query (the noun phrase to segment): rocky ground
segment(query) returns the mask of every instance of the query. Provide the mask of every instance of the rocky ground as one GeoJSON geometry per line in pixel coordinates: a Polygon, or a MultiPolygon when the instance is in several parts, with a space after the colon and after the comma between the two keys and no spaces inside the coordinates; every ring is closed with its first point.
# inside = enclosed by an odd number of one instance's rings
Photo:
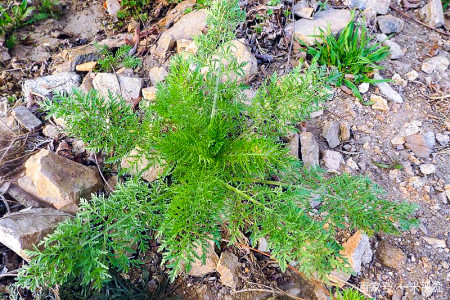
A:
{"type": "MultiPolygon", "coordinates": [[[[316,28],[331,22],[331,30],[337,34],[350,20],[349,5],[363,10],[370,30],[381,41],[385,35],[394,34],[385,44],[391,48],[390,58],[381,64],[386,68],[376,75],[393,81],[370,86],[363,84],[358,87],[365,100],[375,101],[373,105],[365,106],[345,89],[336,88],[330,100],[303,125],[300,133],[288,137],[291,153],[310,165],[320,165],[331,173],[365,174],[386,190],[386,197],[393,201],[407,200],[418,204],[419,227],[396,237],[381,234],[369,237],[359,232],[343,233],[342,243],[357,275],[334,274],[339,285],[351,284],[377,299],[447,299],[450,294],[449,212],[450,188],[450,127],[449,34],[444,26],[437,31],[429,27],[442,26],[447,20],[433,17],[434,0],[429,3],[403,1],[400,6],[388,0],[329,2],[328,9],[312,14],[317,8],[316,1],[282,2],[277,6],[268,8],[266,1],[251,1],[242,2],[248,20],[238,28],[235,54],[241,62],[246,62],[245,77],[250,86],[256,87],[272,72],[285,73],[303,57],[303,53],[289,47],[293,33],[307,43],[316,28]],[[296,19],[295,26],[289,13],[285,12],[292,8],[296,19]],[[422,20],[423,25],[409,18],[422,20]]],[[[27,258],[23,250],[44,237],[55,224],[67,218],[76,211],[79,199],[97,191],[105,191],[118,180],[113,171],[102,179],[102,158],[86,150],[83,143],[63,134],[61,120],[47,120],[38,109],[39,99],[52,96],[52,90],[69,91],[73,86],[88,90],[93,87],[105,94],[108,89],[120,94],[136,107],[154,99],[156,83],[164,79],[172,53],[196,50],[191,38],[205,30],[206,10],[193,9],[196,0],[188,0],[176,5],[157,0],[148,14],[152,17],[142,28],[136,55],[143,59],[143,66],[134,70],[126,69],[116,70],[116,74],[92,72],[93,64],[99,58],[93,41],[116,48],[135,36],[137,22],[131,22],[120,28],[114,26],[114,1],[106,1],[106,11],[100,1],[88,1],[61,1],[65,12],[59,20],[51,19],[20,29],[19,33],[28,38],[8,52],[0,43],[0,114],[0,232],[0,293],[14,279],[14,272],[27,258]]],[[[284,274],[265,254],[264,241],[260,241],[259,248],[251,250],[247,247],[223,247],[209,254],[206,265],[196,264],[190,273],[169,285],[154,244],[150,252],[143,256],[144,266],[122,276],[153,294],[176,299],[266,299],[273,297],[286,298],[327,299],[322,285],[304,279],[291,268],[284,274]]],[[[156,171],[151,169],[143,178],[151,182],[156,171]]]]}

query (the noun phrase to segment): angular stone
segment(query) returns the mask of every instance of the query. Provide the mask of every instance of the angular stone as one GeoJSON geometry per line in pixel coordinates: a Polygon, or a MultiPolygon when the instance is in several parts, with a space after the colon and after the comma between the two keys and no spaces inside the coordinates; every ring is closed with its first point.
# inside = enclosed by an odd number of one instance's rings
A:
{"type": "Polygon", "coordinates": [[[423,237],[424,240],[433,247],[436,248],[446,248],[446,244],[445,240],[435,238],[427,237],[423,237]]]}
{"type": "Polygon", "coordinates": [[[198,52],[198,48],[195,42],[191,40],[183,39],[179,39],[181,40],[176,41],[176,45],[177,53],[180,54],[184,52],[190,53],[196,55],[198,52]]]}
{"type": "Polygon", "coordinates": [[[153,182],[161,175],[164,170],[160,165],[156,164],[150,166],[150,162],[148,160],[144,155],[140,155],[139,151],[137,149],[133,149],[128,156],[123,159],[121,163],[121,167],[127,170],[131,174],[135,175],[140,173],[141,178],[149,182],[153,182]]]}
{"type": "MultiPolygon", "coordinates": [[[[376,83],[376,85],[379,89],[381,94],[385,96],[387,99],[392,101],[396,103],[403,103],[403,99],[400,94],[393,89],[392,88],[387,82],[379,82],[381,83],[376,83]]],[[[384,79],[380,75],[376,73],[374,76],[374,79],[379,80],[384,79]]]]}
{"type": "Polygon", "coordinates": [[[329,9],[327,10],[318,12],[314,16],[314,20],[301,19],[293,23],[288,24],[285,28],[286,35],[289,37],[293,34],[299,39],[309,45],[314,45],[318,38],[312,37],[313,35],[317,35],[320,33],[319,29],[327,30],[330,25],[331,33],[336,34],[344,28],[351,20],[351,14],[349,10],[341,9],[343,10],[329,9]],[[293,31],[295,27],[295,33],[293,31]]]}
{"type": "Polygon", "coordinates": [[[155,50],[155,54],[160,57],[165,57],[168,51],[170,51],[174,46],[176,41],[172,34],[168,34],[168,35],[161,36],[161,37],[158,42],[158,46],[155,50]]]}
{"type": "Polygon", "coordinates": [[[448,58],[442,55],[441,55],[430,58],[425,61],[424,61],[421,68],[425,73],[430,74],[434,71],[436,70],[437,72],[442,73],[446,71],[449,65],[449,61],[448,58]]]}
{"type": "Polygon", "coordinates": [[[436,144],[436,140],[434,132],[430,131],[428,132],[427,132],[423,135],[425,139],[426,143],[426,144],[429,148],[433,148],[436,144]]]}
{"type": "Polygon", "coordinates": [[[200,34],[206,27],[206,20],[207,12],[204,8],[199,10],[195,10],[189,13],[182,16],[180,20],[175,23],[172,27],[164,31],[161,36],[157,44],[156,53],[165,53],[164,49],[167,49],[167,36],[172,36],[174,41],[177,41],[181,39],[192,39],[192,37],[200,34]]]}
{"type": "Polygon", "coordinates": [[[381,263],[386,266],[392,268],[399,270],[402,269],[405,264],[406,264],[407,258],[403,251],[399,248],[395,246],[391,245],[384,241],[380,243],[380,244],[377,251],[377,256],[381,263]]]}
{"type": "Polygon", "coordinates": [[[154,101],[156,98],[157,88],[155,87],[147,87],[142,89],[142,95],[144,99],[150,101],[154,101]]]}
{"type": "Polygon", "coordinates": [[[334,121],[327,121],[324,125],[322,135],[326,140],[330,148],[334,148],[338,146],[340,142],[339,139],[339,123],[334,121]]]}
{"type": "Polygon", "coordinates": [[[374,102],[374,104],[372,104],[372,108],[375,110],[379,110],[380,111],[385,112],[389,111],[389,107],[386,100],[380,96],[376,95],[371,95],[370,100],[374,102]]]}
{"type": "Polygon", "coordinates": [[[19,106],[15,108],[14,108],[12,112],[12,114],[19,124],[25,128],[29,131],[33,131],[38,128],[42,125],[42,122],[32,113],[24,106],[19,106]]]}
{"type": "Polygon", "coordinates": [[[116,16],[118,11],[119,11],[121,7],[119,2],[117,1],[119,0],[107,0],[105,1],[107,10],[109,15],[114,17],[116,16]]]}
{"type": "Polygon", "coordinates": [[[92,45],[86,45],[82,46],[63,50],[61,56],[64,60],[69,62],[70,66],[70,71],[75,71],[77,65],[83,64],[89,62],[98,60],[100,56],[99,57],[98,51],[96,47],[92,45]]]}
{"type": "Polygon", "coordinates": [[[289,150],[289,154],[295,157],[295,158],[299,158],[299,134],[295,132],[288,137],[288,142],[287,146],[289,150]]]}
{"type": "Polygon", "coordinates": [[[39,243],[46,235],[52,232],[54,227],[60,222],[71,217],[67,214],[51,208],[35,208],[31,209],[26,209],[16,213],[12,213],[0,219],[0,243],[4,245],[12,250],[26,260],[30,258],[26,255],[25,250],[32,250],[34,245],[39,243]]]}
{"type": "Polygon", "coordinates": [[[237,257],[229,251],[224,251],[221,255],[217,265],[217,271],[220,275],[221,283],[231,288],[232,290],[236,290],[239,283],[239,277],[240,265],[237,257]]]}
{"type": "Polygon", "coordinates": [[[400,75],[396,73],[392,77],[393,84],[399,86],[406,87],[408,82],[406,81],[408,80],[403,79],[400,75]]]}
{"type": "Polygon", "coordinates": [[[418,133],[419,133],[420,129],[417,121],[414,121],[406,123],[401,127],[400,134],[403,136],[407,136],[414,135],[418,133]]]}
{"type": "Polygon", "coordinates": [[[404,21],[391,15],[384,15],[386,16],[381,16],[377,18],[377,22],[380,29],[382,33],[386,34],[397,33],[403,30],[404,26],[404,21]]]}
{"type": "Polygon", "coordinates": [[[356,8],[362,10],[369,9],[373,10],[374,13],[383,15],[387,13],[389,9],[389,6],[391,2],[391,0],[345,0],[343,4],[347,5],[352,8],[356,8]]]}
{"type": "Polygon", "coordinates": [[[73,14],[68,14],[67,19],[67,24],[65,28],[64,27],[64,32],[72,36],[85,38],[91,40],[97,35],[99,31],[103,30],[102,18],[104,18],[102,5],[98,4],[96,5],[89,5],[86,9],[78,11],[73,14]]]}
{"type": "Polygon", "coordinates": [[[411,71],[405,74],[406,77],[408,81],[413,81],[417,79],[418,77],[418,73],[414,70],[411,71]]]}
{"type": "Polygon", "coordinates": [[[314,136],[311,132],[302,132],[300,135],[301,155],[304,166],[309,167],[314,167],[319,166],[319,146],[314,136]]]}
{"type": "Polygon", "coordinates": [[[343,158],[341,153],[334,151],[330,150],[326,150],[325,152],[324,150],[323,160],[325,168],[329,170],[335,171],[339,171],[342,163],[344,162],[343,158]]]}
{"type": "Polygon", "coordinates": [[[143,82],[141,78],[137,78],[114,74],[112,73],[98,73],[93,80],[93,87],[98,90],[104,97],[108,97],[108,91],[112,91],[110,92],[121,95],[126,100],[130,102],[138,98],[139,98],[143,82]]]}
{"type": "Polygon", "coordinates": [[[364,94],[368,92],[370,87],[370,84],[366,82],[362,83],[358,86],[359,93],[364,94]]]}
{"type": "Polygon", "coordinates": [[[350,140],[351,136],[351,132],[350,123],[346,121],[343,121],[339,123],[340,131],[340,138],[342,141],[346,141],[350,140]]]}
{"type": "Polygon", "coordinates": [[[428,158],[432,151],[427,145],[425,140],[423,136],[421,135],[410,135],[405,138],[405,147],[411,150],[415,153],[416,156],[421,157],[428,158]]]}
{"type": "MultiPolygon", "coordinates": [[[[191,263],[191,268],[188,275],[198,277],[203,276],[209,273],[215,272],[219,259],[218,255],[214,252],[214,241],[208,241],[209,246],[205,255],[205,264],[203,264],[202,260],[197,259],[191,263]]],[[[202,257],[203,252],[201,247],[198,247],[195,251],[198,256],[202,257]]]]}
{"type": "Polygon", "coordinates": [[[235,40],[231,42],[232,46],[231,47],[232,54],[237,60],[237,64],[245,63],[244,67],[242,68],[243,76],[242,80],[245,82],[249,81],[258,71],[257,66],[257,61],[255,57],[245,43],[245,40],[235,40]]]}
{"type": "Polygon", "coordinates": [[[71,213],[76,213],[80,198],[90,199],[92,193],[96,192],[102,188],[102,182],[98,173],[92,169],[49,151],[41,149],[37,154],[30,157],[25,163],[26,173],[26,177],[22,177],[22,181],[18,181],[20,188],[26,178],[31,179],[31,184],[27,186],[24,190],[34,195],[45,203],[52,205],[59,210],[71,213]]]}
{"type": "Polygon", "coordinates": [[[76,65],[76,71],[83,72],[87,72],[91,71],[96,67],[97,63],[96,61],[91,61],[82,64],[76,65]]]}
{"type": "Polygon", "coordinates": [[[420,171],[423,173],[421,174],[427,175],[432,174],[436,172],[436,166],[432,164],[424,164],[420,166],[420,171]]]}
{"type": "Polygon", "coordinates": [[[396,43],[390,40],[386,40],[383,44],[389,47],[390,49],[389,59],[395,60],[401,58],[405,55],[405,53],[400,46],[396,43]]]}
{"type": "Polygon", "coordinates": [[[436,139],[440,145],[445,146],[450,142],[450,136],[447,134],[437,133],[436,135],[436,139]]]}
{"type": "Polygon", "coordinates": [[[162,67],[154,67],[149,70],[149,77],[151,82],[153,86],[156,86],[159,82],[163,81],[168,74],[166,68],[162,67]]]}
{"type": "Polygon", "coordinates": [[[373,252],[372,252],[368,236],[360,231],[358,231],[351,237],[342,245],[344,249],[340,253],[347,259],[351,266],[354,272],[358,273],[361,272],[361,265],[369,263],[372,260],[373,252]]]}
{"type": "Polygon", "coordinates": [[[427,4],[420,9],[419,8],[419,13],[420,19],[429,25],[436,28],[443,26],[445,22],[442,4],[440,0],[429,0],[428,4],[427,4]]]}
{"type": "Polygon", "coordinates": [[[79,87],[81,81],[81,77],[77,74],[73,72],[65,72],[56,74],[37,78],[25,81],[23,88],[23,93],[25,98],[29,98],[30,94],[35,93],[41,96],[52,98],[53,92],[66,93],[71,92],[73,88],[79,87]]]}

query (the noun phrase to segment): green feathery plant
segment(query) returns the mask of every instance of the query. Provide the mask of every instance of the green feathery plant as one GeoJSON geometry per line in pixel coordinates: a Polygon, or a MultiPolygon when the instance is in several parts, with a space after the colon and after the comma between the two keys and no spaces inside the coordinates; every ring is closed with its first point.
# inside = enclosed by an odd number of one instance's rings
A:
{"type": "Polygon", "coordinates": [[[370,299],[366,297],[358,291],[354,289],[348,288],[349,289],[345,289],[342,291],[338,291],[335,296],[335,299],[340,300],[365,300],[370,299]]]}
{"type": "MultiPolygon", "coordinates": [[[[329,28],[325,31],[320,28],[320,34],[315,36],[321,40],[313,46],[309,46],[299,40],[299,43],[306,48],[302,49],[313,57],[317,57],[320,64],[332,67],[332,72],[336,81],[336,86],[340,86],[344,84],[351,89],[355,96],[362,101],[362,97],[356,85],[363,82],[374,83],[381,82],[387,80],[375,80],[368,77],[375,71],[382,68],[377,63],[385,59],[390,53],[388,46],[380,46],[382,42],[374,43],[364,23],[356,23],[354,12],[353,10],[351,20],[349,23],[336,38],[329,28]]],[[[370,103],[363,103],[369,105],[370,103]]]]}
{"type": "Polygon", "coordinates": [[[151,0],[122,0],[120,4],[122,8],[118,11],[117,15],[118,19],[126,19],[131,17],[144,22],[148,19],[148,14],[145,10],[150,8],[151,0]]]}
{"type": "Polygon", "coordinates": [[[106,45],[99,45],[98,43],[94,43],[99,53],[103,58],[98,60],[98,70],[108,72],[114,71],[121,67],[136,69],[138,66],[142,66],[142,62],[140,58],[134,56],[129,54],[131,49],[134,48],[130,45],[124,45],[117,49],[114,54],[110,51],[106,45]]]}
{"type": "MultiPolygon", "coordinates": [[[[208,58],[174,56],[166,81],[158,85],[156,100],[143,110],[142,120],[128,108],[87,101],[92,95],[60,96],[56,101],[46,102],[45,108],[50,114],[64,118],[74,136],[83,139],[95,150],[106,144],[108,151],[116,151],[114,158],[122,157],[134,146],[149,162],[148,168],[157,164],[163,169],[158,179],[149,185],[132,178],[131,183],[120,186],[109,198],[94,197],[92,202],[83,201],[79,212],[75,218],[62,224],[43,241],[43,250],[32,251],[30,264],[19,272],[18,285],[30,288],[63,286],[68,280],[79,280],[84,287],[99,289],[109,281],[111,272],[126,271],[133,262],[129,254],[131,245],[138,245],[141,252],[146,246],[146,237],[157,239],[164,263],[169,267],[171,281],[182,271],[189,272],[192,261],[204,260],[210,239],[218,245],[225,231],[230,242],[243,242],[248,236],[253,247],[261,237],[266,238],[271,255],[277,260],[283,272],[291,262],[298,262],[298,269],[308,275],[325,279],[332,270],[349,271],[345,260],[340,254],[341,247],[334,237],[338,228],[347,227],[363,230],[369,234],[376,232],[396,233],[418,223],[411,216],[416,207],[405,203],[396,204],[381,198],[381,190],[366,178],[343,175],[330,178],[320,170],[303,168],[298,159],[290,156],[280,137],[294,130],[297,123],[305,119],[318,103],[328,98],[324,70],[314,63],[308,68],[300,65],[287,75],[281,77],[274,75],[263,84],[250,104],[243,93],[244,86],[239,82],[242,66],[231,56],[233,35],[229,32],[221,38],[198,38],[200,49],[208,58]],[[113,114],[118,118],[135,119],[127,129],[114,121],[107,121],[98,135],[91,137],[93,128],[102,127],[96,120],[110,120],[113,114]],[[311,199],[322,202],[318,208],[312,210],[311,199]],[[105,139],[103,133],[117,132],[105,139]],[[215,54],[210,46],[218,45],[215,54]],[[123,141],[132,141],[124,146],[123,141]]],[[[237,15],[238,0],[222,0],[211,7],[209,22],[221,19],[220,14],[237,15]],[[221,10],[227,6],[234,10],[221,10]]],[[[222,22],[226,28],[232,29],[231,23],[222,22]]]]}

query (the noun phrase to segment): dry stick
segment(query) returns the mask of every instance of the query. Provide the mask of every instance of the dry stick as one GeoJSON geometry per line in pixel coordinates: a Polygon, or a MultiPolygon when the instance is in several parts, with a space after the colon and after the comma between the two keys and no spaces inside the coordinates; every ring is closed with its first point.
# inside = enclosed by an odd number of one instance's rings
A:
{"type": "MultiPolygon", "coordinates": [[[[235,244],[240,246],[245,247],[249,249],[259,253],[276,261],[278,261],[276,259],[271,256],[271,255],[259,250],[243,244],[236,242],[232,242],[235,244]]],[[[324,291],[327,296],[330,296],[330,293],[325,288],[318,284],[313,280],[312,279],[312,283],[317,287],[324,291]]],[[[294,267],[288,264],[288,267],[296,273],[306,278],[307,276],[303,273],[294,267]]],[[[225,239],[221,239],[224,241],[229,243],[230,241],[225,239]]]]}
{"type": "Polygon", "coordinates": [[[3,195],[1,194],[0,193],[0,197],[4,204],[6,208],[7,212],[7,214],[10,214],[10,210],[9,205],[7,201],[3,195]]]}
{"type": "Polygon", "coordinates": [[[262,292],[274,294],[283,295],[293,299],[300,300],[307,300],[290,294],[283,291],[274,290],[264,289],[254,289],[250,288],[248,289],[243,289],[238,291],[232,292],[231,293],[232,295],[240,293],[251,292],[262,292]]]}
{"type": "Polygon", "coordinates": [[[294,37],[295,33],[295,25],[294,8],[294,2],[296,1],[292,1],[291,8],[291,15],[293,22],[292,34],[289,46],[288,56],[287,58],[287,62],[286,66],[289,67],[290,58],[292,50],[294,37]]]}
{"type": "Polygon", "coordinates": [[[450,36],[450,34],[446,32],[440,30],[424,23],[420,21],[415,19],[416,18],[411,17],[405,13],[397,9],[391,5],[390,4],[390,8],[403,16],[414,21],[415,22],[426,27],[439,33],[443,35],[450,36]]]}
{"type": "Polygon", "coordinates": [[[99,166],[97,159],[96,153],[94,151],[94,156],[96,165],[101,176],[103,180],[110,190],[112,192],[114,191],[107,181],[106,180],[99,166]]]}

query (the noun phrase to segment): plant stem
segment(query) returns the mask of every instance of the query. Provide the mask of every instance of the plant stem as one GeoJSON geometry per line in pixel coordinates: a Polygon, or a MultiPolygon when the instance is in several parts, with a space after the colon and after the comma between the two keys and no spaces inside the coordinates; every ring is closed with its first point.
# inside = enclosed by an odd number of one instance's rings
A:
{"type": "Polygon", "coordinates": [[[248,195],[242,191],[226,183],[222,183],[226,186],[225,187],[239,195],[249,201],[257,205],[262,207],[266,210],[270,211],[274,211],[252,197],[248,195]]]}

